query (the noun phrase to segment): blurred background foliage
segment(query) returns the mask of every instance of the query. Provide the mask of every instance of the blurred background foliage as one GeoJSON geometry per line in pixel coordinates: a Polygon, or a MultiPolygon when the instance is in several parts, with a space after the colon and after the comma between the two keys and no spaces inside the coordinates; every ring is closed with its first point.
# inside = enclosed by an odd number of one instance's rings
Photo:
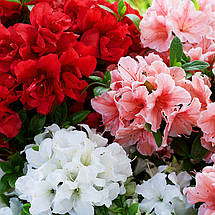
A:
{"type": "MultiPolygon", "coordinates": [[[[138,10],[140,14],[141,15],[146,11],[148,7],[150,7],[152,0],[125,0],[125,2],[129,3],[133,8],[138,10]]],[[[106,0],[111,3],[118,1],[119,0],[106,0]]]]}

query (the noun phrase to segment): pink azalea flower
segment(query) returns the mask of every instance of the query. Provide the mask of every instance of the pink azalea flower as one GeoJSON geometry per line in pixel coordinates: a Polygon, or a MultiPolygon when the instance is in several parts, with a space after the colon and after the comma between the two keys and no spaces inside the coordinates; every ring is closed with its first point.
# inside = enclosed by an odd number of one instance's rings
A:
{"type": "Polygon", "coordinates": [[[182,134],[185,135],[190,135],[192,131],[192,127],[196,125],[200,115],[200,112],[201,104],[197,98],[194,98],[191,103],[190,105],[186,105],[182,106],[182,108],[177,107],[177,108],[167,116],[167,124],[164,133],[164,142],[168,141],[167,140],[168,132],[170,136],[176,137],[182,134]]]}
{"type": "Polygon", "coordinates": [[[163,149],[165,145],[158,147],[152,134],[152,132],[150,132],[146,131],[145,124],[145,120],[141,117],[139,117],[134,120],[134,122],[128,127],[124,128],[120,128],[117,133],[115,141],[122,145],[127,146],[137,143],[137,148],[139,152],[143,155],[150,155],[154,152],[163,149]]]}
{"type": "MultiPolygon", "coordinates": [[[[215,185],[214,187],[215,181],[215,165],[206,167],[202,170],[202,173],[197,173],[196,176],[196,186],[187,188],[184,189],[184,193],[187,194],[187,199],[189,204],[194,204],[198,202],[202,202],[205,203],[199,209],[199,213],[197,214],[204,215],[213,215],[215,211],[215,194],[214,196],[215,190],[215,185]]],[[[212,155],[212,159],[214,163],[215,160],[215,155],[212,155]]]]}
{"type": "Polygon", "coordinates": [[[205,134],[204,135],[201,139],[201,145],[205,148],[211,152],[215,152],[215,139],[213,140],[209,135],[205,134]]]}
{"type": "Polygon", "coordinates": [[[198,202],[209,202],[215,204],[215,195],[214,197],[215,188],[213,185],[215,182],[215,172],[214,170],[209,173],[197,173],[196,176],[196,186],[194,187],[185,188],[184,192],[187,194],[187,199],[189,203],[190,204],[194,204],[198,202]]]}
{"type": "Polygon", "coordinates": [[[201,108],[202,110],[206,109],[208,103],[210,103],[210,97],[212,92],[211,91],[208,86],[208,85],[205,84],[205,81],[203,77],[202,77],[200,72],[194,73],[196,74],[192,76],[192,82],[188,80],[185,81],[180,83],[180,86],[187,90],[190,94],[192,98],[193,98],[197,97],[201,103],[201,108]]]}
{"type": "Polygon", "coordinates": [[[183,0],[185,1],[181,1],[181,3],[179,7],[175,10],[170,10],[169,14],[167,18],[169,22],[172,27],[173,32],[180,38],[182,42],[186,42],[187,41],[191,43],[199,43],[202,39],[202,37],[206,35],[208,33],[209,29],[208,23],[209,21],[206,13],[201,12],[196,10],[192,1],[188,0],[183,0]]]}
{"type": "Polygon", "coordinates": [[[159,52],[164,52],[168,50],[170,46],[173,36],[172,32],[171,27],[167,22],[165,17],[161,16],[158,16],[157,13],[153,11],[148,15],[149,14],[144,15],[142,20],[140,24],[141,36],[141,41],[144,48],[147,47],[154,49],[159,52]]]}
{"type": "Polygon", "coordinates": [[[204,133],[208,135],[209,138],[215,138],[215,122],[214,124],[215,118],[215,103],[211,103],[207,105],[207,110],[201,112],[200,117],[198,121],[198,125],[204,133]]]}
{"type": "Polygon", "coordinates": [[[143,155],[150,155],[148,156],[152,155],[152,153],[156,151],[164,149],[163,148],[163,146],[159,147],[157,145],[153,136],[152,132],[144,131],[141,134],[140,141],[138,143],[137,148],[139,152],[143,155]]]}
{"type": "Polygon", "coordinates": [[[111,73],[111,83],[110,87],[111,89],[116,91],[120,89],[122,87],[122,83],[123,79],[122,78],[117,70],[113,70],[111,73]]]}
{"type": "Polygon", "coordinates": [[[153,0],[151,7],[147,10],[147,13],[149,13],[153,11],[155,11],[156,12],[158,16],[166,16],[168,15],[168,11],[170,7],[169,2],[166,0],[153,0]]]}
{"type": "Polygon", "coordinates": [[[211,208],[209,208],[211,207],[206,204],[202,204],[198,210],[198,215],[215,215],[215,207],[211,208]]]}
{"type": "Polygon", "coordinates": [[[132,84],[132,82],[137,81],[143,82],[145,81],[145,77],[142,73],[141,69],[142,69],[140,65],[137,61],[128,56],[127,57],[123,57],[119,60],[118,67],[118,71],[123,81],[127,82],[128,84],[132,84]]]}
{"type": "Polygon", "coordinates": [[[163,60],[159,55],[152,53],[151,53],[144,58],[147,64],[150,65],[155,61],[163,61],[163,60]]]}
{"type": "Polygon", "coordinates": [[[196,44],[192,45],[194,46],[189,47],[187,51],[187,55],[191,57],[191,61],[198,60],[205,61],[209,63],[209,64],[213,63],[214,58],[215,54],[215,44],[212,40],[208,39],[205,37],[204,36],[200,43],[196,44]]]}
{"type": "Polygon", "coordinates": [[[148,99],[148,103],[147,122],[149,122],[152,126],[152,131],[156,131],[160,126],[162,119],[162,112],[168,111],[169,110],[177,105],[184,104],[189,104],[191,100],[190,94],[184,89],[178,86],[175,86],[175,83],[171,76],[167,74],[159,74],[156,81],[157,83],[158,88],[149,95],[148,99]]]}
{"type": "Polygon", "coordinates": [[[144,86],[140,86],[132,90],[130,90],[122,94],[122,95],[119,101],[118,101],[120,117],[125,119],[127,120],[131,120],[135,118],[135,115],[141,112],[142,115],[145,115],[147,101],[146,101],[148,94],[147,88],[144,86]]]}
{"type": "Polygon", "coordinates": [[[152,76],[156,77],[157,75],[162,73],[165,74],[170,74],[170,70],[169,69],[164,62],[160,61],[155,61],[150,64],[152,65],[148,67],[146,71],[147,75],[148,76],[152,76]]]}
{"type": "Polygon", "coordinates": [[[91,104],[94,110],[101,114],[104,125],[108,126],[108,127],[110,130],[112,135],[115,135],[121,124],[120,120],[119,119],[119,114],[118,109],[115,102],[115,98],[116,92],[114,91],[110,91],[105,93],[104,93],[100,96],[98,96],[91,100],[91,104]]]}
{"type": "Polygon", "coordinates": [[[171,67],[170,70],[170,74],[172,78],[175,82],[175,85],[177,86],[179,85],[180,87],[180,83],[185,81],[185,79],[186,75],[184,70],[182,68],[178,67],[171,67]]]}

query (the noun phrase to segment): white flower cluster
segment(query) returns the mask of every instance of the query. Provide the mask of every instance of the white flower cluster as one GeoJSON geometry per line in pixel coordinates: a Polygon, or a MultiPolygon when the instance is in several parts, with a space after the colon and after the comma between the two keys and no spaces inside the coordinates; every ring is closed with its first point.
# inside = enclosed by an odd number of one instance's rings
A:
{"type": "Polygon", "coordinates": [[[61,129],[55,124],[45,129],[44,133],[35,137],[36,145],[30,145],[26,147],[25,152],[28,163],[26,175],[19,178],[16,182],[16,191],[19,195],[20,199],[26,200],[31,203],[30,212],[33,215],[48,215],[53,213],[57,214],[84,215],[89,215],[94,214],[94,210],[93,206],[98,206],[105,205],[109,207],[114,199],[120,194],[126,192],[123,184],[132,173],[130,161],[122,147],[118,143],[113,143],[107,146],[107,140],[93,131],[86,125],[80,125],[87,132],[75,130],[73,126],[67,129],[61,129]]]}
{"type": "Polygon", "coordinates": [[[142,185],[137,185],[136,189],[136,193],[140,195],[144,198],[140,204],[140,208],[142,212],[147,212],[151,214],[162,215],[185,215],[192,214],[193,208],[187,202],[185,197],[182,192],[183,188],[189,185],[192,178],[187,172],[182,172],[176,175],[175,171],[168,175],[168,178],[172,183],[172,185],[166,183],[167,175],[164,173],[159,172],[147,181],[143,181],[142,185]]]}

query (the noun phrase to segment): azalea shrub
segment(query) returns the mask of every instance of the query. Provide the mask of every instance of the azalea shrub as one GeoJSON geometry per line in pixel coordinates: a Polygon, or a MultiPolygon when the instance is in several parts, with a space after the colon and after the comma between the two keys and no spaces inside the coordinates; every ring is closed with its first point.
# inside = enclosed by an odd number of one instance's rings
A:
{"type": "Polygon", "coordinates": [[[215,214],[214,186],[215,178],[215,84],[214,80],[215,64],[215,2],[211,0],[176,0],[172,1],[162,0],[118,0],[0,0],[0,215],[94,215],[211,215],[215,214]]]}

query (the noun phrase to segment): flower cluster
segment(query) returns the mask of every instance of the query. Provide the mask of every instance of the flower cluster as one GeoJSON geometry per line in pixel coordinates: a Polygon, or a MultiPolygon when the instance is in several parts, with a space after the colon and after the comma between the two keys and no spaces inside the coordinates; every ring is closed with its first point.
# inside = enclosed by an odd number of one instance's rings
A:
{"type": "Polygon", "coordinates": [[[193,212],[192,207],[187,204],[185,196],[183,196],[182,191],[184,188],[190,185],[191,177],[185,172],[180,172],[177,176],[175,172],[173,172],[168,175],[164,173],[159,172],[150,179],[144,182],[140,185],[137,184],[136,193],[140,195],[144,198],[140,204],[140,208],[142,212],[151,212],[153,208],[156,215],[168,215],[177,214],[179,215],[191,213],[193,212]],[[173,185],[167,184],[167,177],[171,181],[173,185]]]}
{"type": "MultiPolygon", "coordinates": [[[[177,67],[167,67],[160,57],[154,54],[150,54],[144,58],[138,55],[137,60],[127,57],[121,58],[118,64],[118,69],[111,72],[111,91],[105,93],[100,96],[93,99],[92,104],[93,108],[102,115],[104,124],[110,129],[112,135],[116,136],[116,140],[123,145],[130,145],[138,142],[137,148],[142,154],[151,155],[154,151],[159,150],[166,146],[168,142],[167,139],[168,135],[172,137],[183,135],[189,136],[192,131],[192,127],[199,125],[200,128],[207,112],[206,108],[214,105],[210,100],[211,92],[209,88],[209,79],[205,76],[201,76],[199,72],[192,76],[192,81],[185,78],[186,75],[184,69],[177,67]],[[146,123],[149,123],[153,132],[157,132],[163,125],[162,121],[166,123],[163,135],[163,144],[160,149],[156,144],[152,132],[148,130],[146,123]]],[[[215,130],[211,126],[211,130],[215,130]]],[[[211,122],[207,120],[207,123],[211,122]]]]}
{"type": "Polygon", "coordinates": [[[193,44],[200,43],[203,38],[208,39],[214,39],[214,2],[206,0],[202,0],[199,2],[200,6],[199,10],[196,10],[193,2],[190,0],[166,1],[164,0],[154,0],[151,7],[147,11],[145,15],[144,13],[143,19],[140,24],[141,34],[141,41],[144,47],[148,47],[155,50],[159,52],[164,52],[169,50],[171,42],[173,38],[173,33],[180,38],[181,41],[189,44],[193,44]]]}
{"type": "MultiPolygon", "coordinates": [[[[139,44],[139,34],[137,29],[133,22],[126,17],[120,21],[111,13],[98,6],[105,5],[111,7],[116,11],[117,4],[112,5],[102,0],[98,1],[84,0],[80,2],[72,0],[66,1],[35,1],[28,4],[36,3],[30,13],[25,5],[21,5],[17,3],[0,0],[0,88],[1,92],[0,99],[0,133],[10,138],[16,136],[21,126],[21,122],[18,114],[10,109],[9,105],[19,100],[25,109],[29,110],[36,109],[37,113],[45,115],[49,114],[52,110],[55,104],[59,106],[68,97],[78,102],[83,103],[87,94],[84,90],[88,85],[84,78],[88,78],[98,65],[97,60],[103,61],[102,65],[107,65],[113,62],[117,62],[119,58],[129,53],[129,50],[135,49],[135,44],[139,44]],[[26,10],[27,22],[25,19],[22,24],[16,17],[22,15],[22,10],[26,10]],[[13,23],[14,18],[17,22],[13,23]]],[[[139,14],[127,4],[127,13],[139,14]]]]}
{"type": "Polygon", "coordinates": [[[215,180],[215,164],[209,167],[209,163],[215,162],[215,22],[215,0],[0,0],[0,215],[19,215],[23,214],[40,215],[60,214],[65,215],[114,215],[118,214],[135,215],[185,215],[189,214],[210,215],[215,214],[214,184],[215,180]],[[145,11],[142,17],[137,11],[145,11]]]}
{"type": "Polygon", "coordinates": [[[19,178],[16,182],[16,189],[20,199],[26,200],[31,203],[30,212],[32,215],[57,213],[58,214],[65,214],[65,213],[82,215],[83,214],[94,214],[94,210],[93,206],[100,206],[105,205],[109,207],[114,199],[121,193],[125,193],[124,183],[132,173],[130,163],[125,151],[116,142],[106,146],[108,140],[90,130],[85,124],[80,126],[88,132],[75,130],[74,128],[60,129],[55,123],[51,126],[46,128],[45,132],[35,137],[35,141],[40,145],[33,145],[26,146],[25,152],[28,163],[26,175],[19,178]]]}

